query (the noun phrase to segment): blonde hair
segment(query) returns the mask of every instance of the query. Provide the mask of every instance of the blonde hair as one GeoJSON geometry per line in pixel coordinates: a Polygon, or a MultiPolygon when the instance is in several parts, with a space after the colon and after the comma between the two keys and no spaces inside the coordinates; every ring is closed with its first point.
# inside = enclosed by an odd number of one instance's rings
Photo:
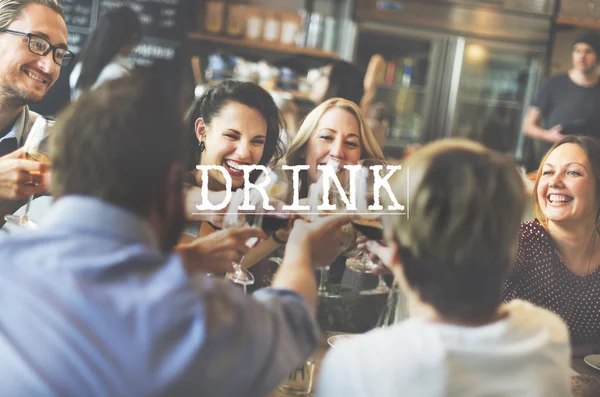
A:
{"type": "Polygon", "coordinates": [[[482,320],[494,314],[500,303],[502,282],[514,260],[518,230],[524,207],[525,189],[512,158],[488,149],[476,142],[463,139],[448,139],[427,144],[409,156],[399,173],[393,176],[390,184],[397,198],[406,197],[410,210],[410,220],[406,215],[387,214],[383,218],[386,237],[396,242],[400,248],[398,253],[407,282],[416,290],[424,301],[433,305],[439,312],[448,317],[468,321],[482,320]]]}
{"type": "MultiPolygon", "coordinates": [[[[354,102],[341,98],[332,98],[319,105],[306,116],[296,135],[291,143],[285,158],[288,165],[298,165],[303,164],[303,155],[310,138],[315,131],[323,115],[329,110],[333,108],[340,108],[352,114],[357,120],[359,127],[359,136],[361,147],[361,159],[368,158],[379,159],[383,160],[384,156],[382,150],[363,117],[360,109],[354,102]]],[[[302,191],[305,192],[307,188],[306,173],[302,174],[302,191]]]]}

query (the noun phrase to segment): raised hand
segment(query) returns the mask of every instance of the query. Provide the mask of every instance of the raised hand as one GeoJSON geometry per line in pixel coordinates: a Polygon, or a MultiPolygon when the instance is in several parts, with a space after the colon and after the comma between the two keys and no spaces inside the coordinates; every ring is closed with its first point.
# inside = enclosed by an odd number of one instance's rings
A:
{"type": "Polygon", "coordinates": [[[232,263],[240,260],[248,251],[251,247],[247,243],[250,238],[256,241],[267,238],[266,234],[260,229],[245,227],[231,227],[205,236],[197,238],[190,242],[181,244],[177,248],[177,252],[182,256],[186,270],[189,272],[200,271],[208,273],[225,273],[233,270],[232,263]]]}
{"type": "Polygon", "coordinates": [[[295,222],[286,245],[286,250],[284,258],[292,257],[298,255],[307,256],[310,260],[314,267],[322,267],[330,265],[342,251],[345,241],[349,236],[343,232],[341,227],[349,222],[357,216],[351,215],[336,215],[334,216],[324,217],[310,223],[298,218],[295,222]]]}
{"type": "Polygon", "coordinates": [[[390,274],[393,267],[401,264],[397,255],[397,247],[394,245],[384,245],[377,241],[369,240],[364,236],[359,236],[356,241],[358,249],[366,251],[369,255],[369,259],[378,265],[375,269],[371,270],[371,273],[378,275],[385,274],[390,274]]]}

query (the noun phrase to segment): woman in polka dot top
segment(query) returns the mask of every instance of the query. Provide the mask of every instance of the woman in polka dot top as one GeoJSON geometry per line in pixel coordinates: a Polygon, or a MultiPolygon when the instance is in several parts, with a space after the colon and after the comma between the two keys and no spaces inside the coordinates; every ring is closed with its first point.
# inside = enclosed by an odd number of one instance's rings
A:
{"type": "Polygon", "coordinates": [[[591,351],[600,351],[600,268],[600,240],[598,235],[600,231],[600,141],[590,137],[568,136],[554,145],[542,160],[534,190],[534,201],[537,219],[522,223],[519,236],[516,262],[507,279],[503,293],[505,301],[520,298],[553,311],[562,317],[568,325],[574,353],[585,354],[591,351]]]}

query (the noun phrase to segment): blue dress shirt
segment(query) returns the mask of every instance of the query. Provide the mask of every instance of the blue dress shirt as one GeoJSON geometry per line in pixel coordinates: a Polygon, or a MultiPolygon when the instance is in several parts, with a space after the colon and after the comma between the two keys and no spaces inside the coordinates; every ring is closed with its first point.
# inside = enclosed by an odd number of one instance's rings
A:
{"type": "Polygon", "coordinates": [[[5,238],[0,243],[0,396],[261,396],[273,388],[316,349],[318,338],[313,318],[304,300],[292,291],[265,289],[248,298],[239,288],[216,279],[199,275],[190,277],[184,270],[179,256],[160,252],[156,237],[147,222],[133,213],[95,199],[79,196],[70,196],[58,200],[51,208],[39,230],[5,238]]]}

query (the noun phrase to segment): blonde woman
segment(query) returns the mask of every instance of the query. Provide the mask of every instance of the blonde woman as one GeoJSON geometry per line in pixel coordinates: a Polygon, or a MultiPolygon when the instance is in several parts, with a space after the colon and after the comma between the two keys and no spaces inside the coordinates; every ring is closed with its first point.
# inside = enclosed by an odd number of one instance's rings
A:
{"type": "MultiPolygon", "coordinates": [[[[291,143],[285,158],[288,165],[310,165],[310,170],[300,173],[301,184],[300,191],[300,198],[307,198],[309,185],[317,182],[319,178],[319,172],[316,166],[326,164],[331,158],[349,163],[356,163],[363,158],[384,159],[383,153],[375,138],[368,127],[361,113],[360,109],[354,102],[340,98],[331,98],[318,106],[308,114],[291,143]]],[[[269,240],[270,245],[264,244],[261,251],[256,250],[245,257],[246,265],[255,262],[277,248],[277,243],[269,240]]],[[[345,266],[345,258],[341,257],[332,264],[329,281],[340,283],[345,266]]],[[[263,279],[268,279],[268,274],[273,272],[273,266],[263,261],[259,266],[255,266],[251,271],[256,274],[261,272],[263,279]]],[[[284,240],[276,235],[275,239],[283,244],[284,240]]]]}
{"type": "Polygon", "coordinates": [[[365,122],[359,107],[354,102],[341,98],[331,98],[318,106],[306,117],[290,146],[285,158],[288,165],[297,165],[306,164],[310,166],[308,173],[301,174],[301,197],[306,197],[309,184],[317,182],[319,176],[318,165],[326,164],[329,159],[336,159],[351,163],[355,163],[364,158],[384,159],[381,148],[365,122]]]}

